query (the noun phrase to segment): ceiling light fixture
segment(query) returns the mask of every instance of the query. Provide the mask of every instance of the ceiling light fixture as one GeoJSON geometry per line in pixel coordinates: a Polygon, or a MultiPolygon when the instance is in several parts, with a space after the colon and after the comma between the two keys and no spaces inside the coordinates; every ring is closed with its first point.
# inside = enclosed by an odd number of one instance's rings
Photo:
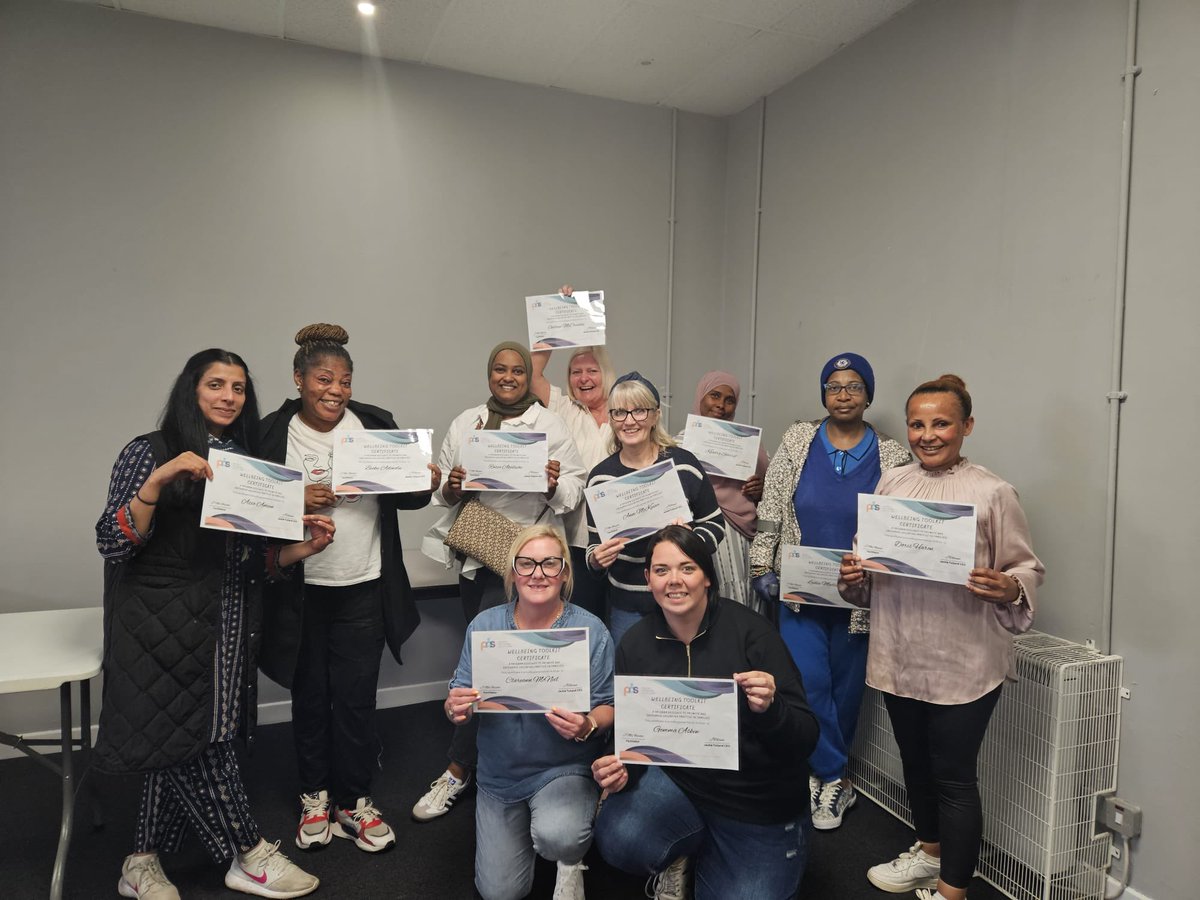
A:
{"type": "Polygon", "coordinates": [[[357,4],[357,10],[361,15],[369,17],[375,15],[376,7],[373,3],[367,2],[361,2],[357,4]]]}

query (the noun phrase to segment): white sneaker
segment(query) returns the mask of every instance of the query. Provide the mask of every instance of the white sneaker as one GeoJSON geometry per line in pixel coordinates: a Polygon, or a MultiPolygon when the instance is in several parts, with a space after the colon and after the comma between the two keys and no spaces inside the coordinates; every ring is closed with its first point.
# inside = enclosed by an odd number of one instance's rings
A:
{"type": "Polygon", "coordinates": [[[235,856],[224,879],[225,886],[232,890],[268,898],[296,898],[312,893],[319,885],[319,879],[305,872],[289,860],[279,849],[279,842],[269,843],[264,839],[251,851],[235,856]]]}
{"type": "Polygon", "coordinates": [[[815,812],[817,808],[818,800],[822,786],[821,780],[816,776],[810,774],[809,779],[810,807],[810,814],[815,812]]]}
{"type": "Polygon", "coordinates": [[[685,900],[686,894],[687,876],[690,862],[688,857],[682,856],[669,865],[666,869],[653,876],[647,886],[646,895],[654,900],[685,900]]]}
{"type": "Polygon", "coordinates": [[[339,828],[334,832],[337,837],[353,839],[357,847],[367,852],[380,852],[396,844],[396,836],[393,830],[383,819],[379,811],[368,797],[358,798],[354,809],[344,809],[339,806],[336,810],[336,818],[339,828]]]}
{"type": "Polygon", "coordinates": [[[315,793],[305,793],[300,796],[302,810],[295,841],[297,847],[304,850],[316,850],[328,844],[332,838],[332,831],[328,791],[322,790],[315,793]]]}
{"type": "Polygon", "coordinates": [[[812,815],[813,828],[820,830],[830,830],[838,828],[842,823],[844,813],[855,804],[857,797],[853,787],[838,780],[826,783],[821,786],[815,809],[812,815]]]}
{"type": "Polygon", "coordinates": [[[163,870],[156,853],[145,853],[128,855],[123,863],[121,877],[118,883],[118,891],[121,896],[128,898],[139,898],[139,900],[180,900],[180,894],[163,870]]]}
{"type": "Polygon", "coordinates": [[[867,873],[868,880],[878,888],[891,893],[904,893],[921,888],[936,889],[940,871],[940,859],[930,856],[921,849],[919,840],[908,851],[901,853],[897,859],[871,867],[867,873]]]}
{"type": "Polygon", "coordinates": [[[445,814],[470,783],[471,777],[469,772],[463,780],[457,779],[447,770],[431,784],[430,788],[412,808],[412,818],[420,822],[429,821],[445,814]]]}
{"type": "Polygon", "coordinates": [[[947,900],[938,890],[919,889],[916,893],[917,900],[947,900]]]}
{"type": "Polygon", "coordinates": [[[557,874],[555,887],[552,900],[585,900],[583,873],[588,867],[581,862],[574,864],[566,864],[560,861],[557,864],[557,874]]]}

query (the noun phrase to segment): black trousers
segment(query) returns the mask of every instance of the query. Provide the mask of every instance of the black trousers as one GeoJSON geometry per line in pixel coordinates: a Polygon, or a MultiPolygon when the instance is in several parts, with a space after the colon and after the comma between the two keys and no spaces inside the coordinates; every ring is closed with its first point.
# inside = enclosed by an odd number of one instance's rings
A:
{"type": "MultiPolygon", "coordinates": [[[[506,600],[502,579],[489,569],[482,568],[476,571],[474,579],[459,577],[460,597],[465,618],[468,625],[482,610],[503,604],[506,600]]],[[[456,727],[447,753],[449,760],[469,770],[476,768],[478,759],[477,743],[478,729],[478,716],[474,716],[465,723],[456,727]]]]}
{"type": "Polygon", "coordinates": [[[947,885],[964,889],[968,887],[978,861],[982,832],[982,810],[977,777],[977,760],[982,741],[1002,687],[998,687],[971,703],[955,705],[940,705],[889,694],[883,696],[899,749],[917,836],[920,841],[941,844],[941,878],[947,885]]]}
{"type": "Polygon", "coordinates": [[[359,797],[368,797],[381,750],[375,727],[376,696],[384,637],[381,580],[374,580],[344,587],[305,586],[301,651],[292,687],[293,728],[302,793],[328,790],[332,801],[351,808],[359,797]]]}

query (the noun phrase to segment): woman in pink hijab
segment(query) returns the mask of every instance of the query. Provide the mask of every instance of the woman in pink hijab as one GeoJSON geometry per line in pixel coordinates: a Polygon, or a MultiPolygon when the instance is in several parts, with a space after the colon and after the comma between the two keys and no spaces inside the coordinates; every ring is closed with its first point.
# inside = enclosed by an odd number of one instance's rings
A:
{"type": "MultiPolygon", "coordinates": [[[[719,504],[728,524],[725,540],[718,545],[714,558],[719,579],[719,594],[756,609],[760,604],[750,588],[747,562],[749,545],[757,530],[757,505],[762,496],[763,479],[768,463],[768,457],[760,445],[757,467],[753,476],[745,481],[708,474],[719,504]]],[[[691,414],[730,421],[734,420],[740,393],[740,383],[733,374],[722,371],[710,371],[701,378],[697,386],[691,414]]]]}

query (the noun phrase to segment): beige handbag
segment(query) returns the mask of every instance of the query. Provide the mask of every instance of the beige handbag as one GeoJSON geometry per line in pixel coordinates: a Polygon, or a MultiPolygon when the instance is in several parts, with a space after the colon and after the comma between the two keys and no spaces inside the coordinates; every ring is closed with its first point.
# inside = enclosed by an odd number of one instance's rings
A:
{"type": "Polygon", "coordinates": [[[475,498],[463,504],[443,543],[456,552],[475,559],[503,578],[508,566],[508,556],[512,543],[523,527],[475,498]]]}

